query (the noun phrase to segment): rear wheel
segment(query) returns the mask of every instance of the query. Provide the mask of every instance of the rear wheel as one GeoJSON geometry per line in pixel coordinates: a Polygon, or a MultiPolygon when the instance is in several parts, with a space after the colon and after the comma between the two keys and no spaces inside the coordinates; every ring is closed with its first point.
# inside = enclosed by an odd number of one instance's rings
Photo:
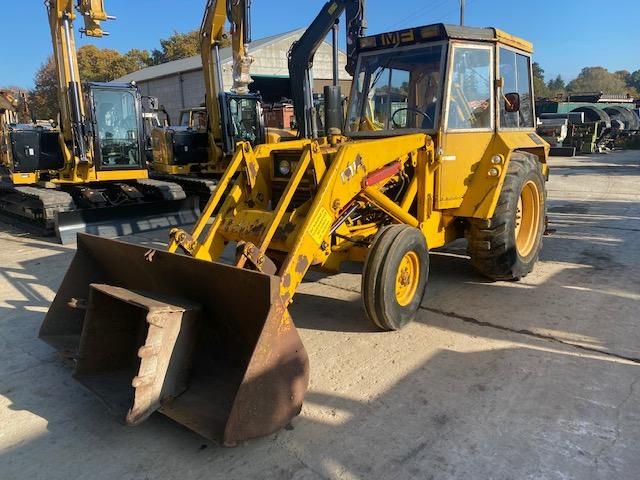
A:
{"type": "Polygon", "coordinates": [[[533,268],[538,259],[542,244],[542,236],[545,228],[546,196],[544,181],[537,156],[523,152],[513,152],[508,170],[493,218],[488,220],[472,219],[468,236],[469,244],[469,251],[474,268],[482,274],[494,280],[517,280],[527,275],[533,268]]]}
{"type": "Polygon", "coordinates": [[[428,249],[424,236],[420,230],[406,225],[392,225],[382,230],[371,247],[366,260],[362,278],[362,294],[364,306],[368,316],[375,325],[384,330],[398,330],[414,319],[426,289],[429,267],[428,249]]]}

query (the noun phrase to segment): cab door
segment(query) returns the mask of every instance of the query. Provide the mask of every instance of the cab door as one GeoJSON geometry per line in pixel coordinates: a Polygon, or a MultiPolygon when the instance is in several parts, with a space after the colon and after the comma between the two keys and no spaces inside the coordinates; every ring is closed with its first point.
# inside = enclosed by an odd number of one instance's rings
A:
{"type": "Polygon", "coordinates": [[[489,147],[495,131],[494,53],[494,47],[490,45],[459,43],[453,43],[449,53],[448,71],[443,128],[441,132],[438,153],[439,167],[437,175],[436,196],[436,209],[454,209],[460,206],[476,169],[489,147]]]}

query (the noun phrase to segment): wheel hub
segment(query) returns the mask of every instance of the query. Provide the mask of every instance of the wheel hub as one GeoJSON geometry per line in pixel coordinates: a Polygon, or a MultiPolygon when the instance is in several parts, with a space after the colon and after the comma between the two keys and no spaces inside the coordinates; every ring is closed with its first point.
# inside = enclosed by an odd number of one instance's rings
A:
{"type": "Polygon", "coordinates": [[[408,305],[414,297],[418,286],[420,275],[420,264],[418,255],[414,252],[408,252],[402,259],[398,268],[396,279],[396,287],[395,289],[396,299],[399,305],[404,306],[408,305]]]}
{"type": "Polygon", "coordinates": [[[540,225],[540,195],[539,190],[535,182],[529,180],[523,187],[518,202],[515,217],[515,229],[516,247],[519,254],[523,257],[528,256],[533,250],[537,242],[537,238],[540,225]]]}

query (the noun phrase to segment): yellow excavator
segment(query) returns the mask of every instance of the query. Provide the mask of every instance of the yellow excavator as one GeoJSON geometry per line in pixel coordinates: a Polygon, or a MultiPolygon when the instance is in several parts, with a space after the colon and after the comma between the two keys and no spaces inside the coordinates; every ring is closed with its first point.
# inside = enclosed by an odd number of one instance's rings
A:
{"type": "MultiPolygon", "coordinates": [[[[215,189],[216,181],[226,169],[229,157],[233,154],[236,141],[248,141],[255,145],[265,142],[265,130],[262,122],[261,99],[259,95],[249,93],[248,85],[252,82],[249,71],[253,58],[247,54],[247,45],[250,41],[249,26],[250,0],[207,0],[200,30],[200,51],[203,67],[205,90],[205,108],[198,108],[197,117],[201,121],[183,124],[182,120],[175,126],[153,129],[153,159],[152,168],[158,178],[171,178],[158,174],[177,175],[174,179],[190,192],[200,195],[205,203],[215,189]],[[233,75],[233,84],[230,94],[224,91],[222,68],[220,57],[221,42],[229,37],[224,28],[228,20],[231,25],[231,36],[234,68],[233,75]]],[[[184,111],[189,115],[194,111],[184,111]]]]}
{"type": "Polygon", "coordinates": [[[248,45],[251,41],[250,32],[250,14],[251,0],[207,0],[200,30],[200,51],[203,67],[205,90],[205,108],[197,107],[183,111],[179,122],[174,126],[154,129],[152,134],[153,160],[151,166],[154,178],[178,182],[189,195],[200,196],[202,207],[206,204],[217,183],[229,164],[238,142],[248,142],[253,146],[265,143],[275,143],[282,138],[289,139],[295,138],[295,134],[289,131],[265,128],[262,109],[262,99],[260,95],[249,91],[249,86],[253,81],[250,75],[250,68],[255,59],[248,54],[248,45]],[[221,42],[230,36],[233,58],[233,82],[229,92],[225,92],[220,54],[221,42]],[[229,34],[224,30],[227,20],[231,26],[229,34]]]}
{"type": "Polygon", "coordinates": [[[179,223],[192,222],[197,216],[193,199],[188,199],[180,186],[174,183],[149,179],[144,156],[144,141],[140,93],[134,84],[117,85],[94,83],[81,85],[74,39],[73,23],[77,10],[84,19],[83,34],[93,37],[105,36],[100,23],[112,19],[105,11],[102,0],[47,0],[46,5],[51,33],[57,74],[60,115],[57,129],[37,125],[20,125],[8,131],[9,145],[2,166],[0,189],[0,212],[6,218],[17,221],[44,234],[56,233],[63,244],[74,240],[76,232],[82,231],[113,236],[179,223]]]}
{"type": "MultiPolygon", "coordinates": [[[[428,285],[429,251],[466,236],[472,266],[491,280],[518,280],[532,271],[539,257],[545,224],[548,145],[535,132],[530,43],[495,28],[479,28],[432,24],[364,37],[364,0],[330,0],[289,53],[289,67],[301,140],[256,146],[240,141],[231,162],[196,226],[189,232],[174,228],[167,252],[81,234],[78,251],[43,322],[39,336],[57,348],[78,353],[74,377],[93,391],[132,426],[158,411],[202,435],[232,445],[279,430],[299,413],[309,381],[309,359],[287,308],[309,268],[335,273],[345,261],[363,262],[362,295],[365,316],[382,330],[396,330],[414,320],[428,285]],[[342,12],[346,12],[348,67],[354,78],[345,123],[340,115],[326,115],[327,137],[316,137],[310,73],[314,54],[342,12]]],[[[339,95],[331,95],[324,110],[340,109],[339,95]]]]}

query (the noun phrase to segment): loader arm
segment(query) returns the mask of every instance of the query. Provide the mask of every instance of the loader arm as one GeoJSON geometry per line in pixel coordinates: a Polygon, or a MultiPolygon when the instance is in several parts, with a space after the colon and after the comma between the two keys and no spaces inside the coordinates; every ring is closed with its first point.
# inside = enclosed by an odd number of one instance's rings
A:
{"type": "Polygon", "coordinates": [[[364,0],[331,0],[323,7],[312,23],[298,41],[294,43],[289,54],[289,72],[291,83],[295,116],[299,131],[299,138],[317,138],[318,134],[313,108],[313,83],[311,77],[314,55],[344,11],[346,12],[347,36],[347,54],[349,59],[347,69],[351,73],[355,68],[355,59],[354,55],[357,38],[361,37],[366,26],[364,19],[364,0]]]}
{"type": "Polygon", "coordinates": [[[300,140],[277,145],[262,145],[253,150],[249,144],[241,144],[235,157],[191,235],[177,229],[173,231],[169,252],[176,252],[179,247],[189,255],[207,261],[217,261],[229,241],[241,244],[235,266],[277,275],[280,280],[280,296],[285,307],[289,304],[304,276],[312,265],[322,265],[340,251],[333,234],[339,231],[358,203],[370,203],[397,221],[417,227],[441,220],[439,215],[431,215],[432,205],[428,204],[426,192],[419,191],[434,174],[432,140],[425,133],[345,143],[333,149],[322,148],[316,140],[300,140]],[[270,166],[273,156],[284,152],[301,153],[285,190],[271,211],[266,208],[270,195],[268,185],[273,183],[270,166]],[[414,187],[409,188],[401,206],[384,193],[385,182],[411,169],[416,169],[414,187]],[[303,181],[317,186],[308,202],[296,208],[292,203],[294,194],[301,190],[303,181]],[[418,198],[417,215],[409,214],[405,208],[418,198]],[[271,253],[282,258],[276,262],[270,260],[271,253]],[[222,191],[229,191],[225,200],[222,191]]]}

